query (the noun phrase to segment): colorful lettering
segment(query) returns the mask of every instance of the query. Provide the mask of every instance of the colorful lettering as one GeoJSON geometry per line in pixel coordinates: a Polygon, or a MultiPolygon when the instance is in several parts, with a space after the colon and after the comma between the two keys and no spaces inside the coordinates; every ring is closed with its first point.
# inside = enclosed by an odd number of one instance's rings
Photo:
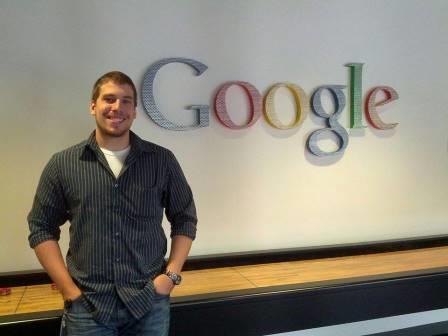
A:
{"type": "Polygon", "coordinates": [[[363,63],[350,63],[345,66],[350,67],[350,128],[365,128],[366,126],[362,125],[362,71],[363,63]]]}
{"type": "Polygon", "coordinates": [[[315,113],[317,115],[323,118],[327,119],[328,128],[320,129],[313,132],[310,135],[307,142],[309,150],[316,156],[331,156],[343,152],[348,144],[348,133],[338,122],[338,118],[345,106],[345,96],[342,90],[346,86],[338,85],[320,86],[314,93],[312,97],[312,109],[315,113]],[[318,145],[319,135],[325,132],[332,132],[339,138],[339,148],[333,152],[326,152],[321,150],[318,145]],[[328,90],[332,95],[335,108],[335,112],[331,114],[326,113],[322,105],[321,95],[324,90],[328,90]]]}
{"type": "Polygon", "coordinates": [[[247,82],[237,81],[232,81],[224,84],[220,87],[216,95],[215,100],[215,110],[218,120],[225,126],[231,129],[242,129],[247,128],[255,124],[260,117],[261,116],[262,100],[261,94],[259,92],[253,85],[247,82]],[[248,123],[244,125],[236,125],[231,119],[228,113],[226,103],[226,95],[227,91],[232,85],[236,85],[242,88],[247,95],[249,100],[250,106],[250,115],[248,123]]]}
{"type": "Polygon", "coordinates": [[[309,104],[305,92],[298,86],[294,84],[288,83],[278,83],[271,87],[268,92],[265,99],[265,117],[268,123],[275,128],[284,130],[293,128],[297,126],[300,122],[302,118],[302,113],[305,114],[309,111],[309,104]],[[281,122],[276,112],[274,100],[277,90],[283,87],[287,88],[291,92],[294,97],[296,108],[296,114],[294,120],[290,124],[286,125],[281,122]]]}
{"type": "Polygon", "coordinates": [[[181,58],[167,58],[153,64],[147,71],[144,76],[142,88],[142,98],[144,109],[152,120],[158,125],[164,128],[172,130],[188,130],[197,128],[206,127],[209,125],[209,105],[192,105],[187,108],[196,111],[197,119],[196,123],[192,125],[178,125],[165,118],[165,116],[161,113],[156,104],[154,96],[154,88],[153,88],[155,77],[160,68],[169,63],[183,63],[190,66],[195,70],[198,77],[209,68],[204,64],[193,59],[181,58]]]}
{"type": "Polygon", "coordinates": [[[367,118],[372,125],[374,127],[381,130],[394,129],[399,123],[386,123],[381,120],[376,109],[378,106],[382,106],[398,99],[398,94],[393,88],[386,86],[379,86],[370,91],[366,100],[366,114],[367,118]],[[384,100],[377,102],[376,101],[377,94],[381,91],[385,93],[386,97],[384,100]]]}

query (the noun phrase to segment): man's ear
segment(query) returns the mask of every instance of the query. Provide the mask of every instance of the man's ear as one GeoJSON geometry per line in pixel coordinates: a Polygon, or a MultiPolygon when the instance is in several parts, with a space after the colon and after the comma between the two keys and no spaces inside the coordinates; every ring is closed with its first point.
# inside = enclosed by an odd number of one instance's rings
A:
{"type": "Polygon", "coordinates": [[[90,104],[90,113],[91,115],[95,115],[95,111],[96,105],[94,101],[93,100],[90,104]]]}

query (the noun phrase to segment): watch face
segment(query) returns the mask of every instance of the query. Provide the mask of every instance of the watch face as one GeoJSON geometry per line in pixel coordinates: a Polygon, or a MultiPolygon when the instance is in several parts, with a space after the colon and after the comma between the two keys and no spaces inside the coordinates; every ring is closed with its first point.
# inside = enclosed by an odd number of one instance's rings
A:
{"type": "Polygon", "coordinates": [[[173,282],[175,285],[179,285],[181,282],[182,278],[179,274],[172,272],[168,271],[166,274],[173,282]]]}

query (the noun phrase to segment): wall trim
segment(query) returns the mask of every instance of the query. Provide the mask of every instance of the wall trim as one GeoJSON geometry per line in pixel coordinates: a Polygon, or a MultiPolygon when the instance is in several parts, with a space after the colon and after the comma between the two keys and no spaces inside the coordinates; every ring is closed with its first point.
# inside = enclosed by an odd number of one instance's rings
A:
{"type": "MultiPolygon", "coordinates": [[[[357,243],[294,248],[252,251],[215,254],[189,257],[184,266],[184,271],[226,267],[240,266],[280,262],[351,256],[369,254],[400,251],[444,246],[448,246],[448,235],[435,235],[431,236],[418,237],[357,243]]],[[[52,282],[48,275],[42,270],[27,270],[29,271],[8,272],[0,273],[0,287],[4,287],[21,286],[43,284],[52,282]]]]}

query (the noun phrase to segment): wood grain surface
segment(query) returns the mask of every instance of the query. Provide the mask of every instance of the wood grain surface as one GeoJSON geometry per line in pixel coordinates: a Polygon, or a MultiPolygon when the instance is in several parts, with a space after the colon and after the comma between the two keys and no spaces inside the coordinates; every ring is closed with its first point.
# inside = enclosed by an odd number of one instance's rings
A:
{"type": "MultiPolygon", "coordinates": [[[[437,247],[423,249],[355,256],[275,263],[245,266],[230,267],[183,272],[183,283],[174,289],[172,296],[177,297],[192,295],[222,292],[244,289],[258,288],[282,285],[302,284],[313,282],[389,274],[400,272],[426,270],[448,266],[448,247],[437,247]]],[[[58,290],[52,289],[50,284],[12,288],[12,294],[5,296],[0,296],[0,315],[7,315],[54,310],[63,308],[62,298],[58,290]]]]}

